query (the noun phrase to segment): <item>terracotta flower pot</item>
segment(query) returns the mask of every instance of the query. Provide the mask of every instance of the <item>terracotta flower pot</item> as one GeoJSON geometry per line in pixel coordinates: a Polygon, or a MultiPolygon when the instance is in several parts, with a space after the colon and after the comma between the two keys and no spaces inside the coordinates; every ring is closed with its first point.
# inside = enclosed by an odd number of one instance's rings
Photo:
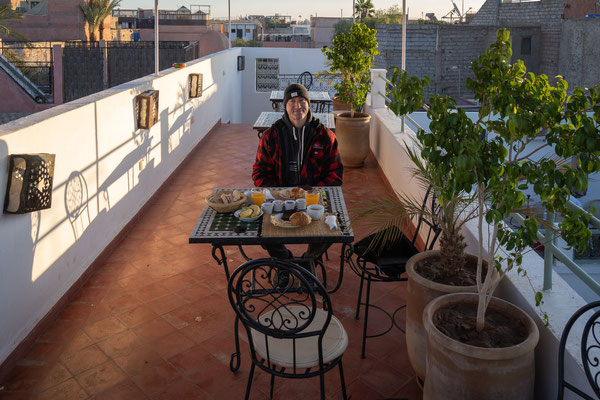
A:
{"type": "Polygon", "coordinates": [[[526,327],[528,335],[524,341],[516,345],[502,348],[484,348],[465,344],[450,338],[435,327],[432,319],[438,309],[459,303],[478,303],[478,294],[459,293],[445,295],[433,300],[426,308],[423,315],[424,324],[427,334],[427,378],[424,389],[424,400],[471,400],[532,399],[534,394],[534,385],[535,369],[534,350],[539,338],[538,328],[529,315],[513,304],[493,297],[487,310],[494,309],[508,316],[512,320],[520,320],[526,327]]]}
{"type": "Polygon", "coordinates": [[[333,100],[332,98],[333,108],[334,111],[347,110],[351,110],[351,104],[347,102],[341,101],[338,95],[334,95],[333,100]]]}
{"type": "Polygon", "coordinates": [[[354,117],[350,117],[351,112],[345,112],[335,116],[336,135],[344,167],[361,167],[369,153],[370,148],[369,139],[369,124],[371,116],[365,113],[355,112],[354,117]]]}
{"type": "MultiPolygon", "coordinates": [[[[407,349],[410,363],[417,376],[423,380],[426,378],[426,333],[423,324],[423,312],[427,305],[433,300],[445,294],[461,292],[468,292],[475,293],[477,289],[476,285],[468,286],[457,286],[442,284],[429,280],[418,274],[415,270],[415,266],[424,261],[430,258],[439,258],[440,250],[431,250],[419,253],[409,259],[406,266],[406,270],[408,278],[407,287],[406,328],[406,337],[407,349]]],[[[473,255],[467,255],[468,263],[477,262],[477,257],[473,255]]]]}

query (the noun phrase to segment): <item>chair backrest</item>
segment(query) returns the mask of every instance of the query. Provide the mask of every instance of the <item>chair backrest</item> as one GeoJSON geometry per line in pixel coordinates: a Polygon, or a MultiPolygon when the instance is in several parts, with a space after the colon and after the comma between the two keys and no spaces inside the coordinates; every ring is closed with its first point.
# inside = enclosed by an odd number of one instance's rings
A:
{"type": "Polygon", "coordinates": [[[600,349],[600,301],[595,301],[584,306],[575,312],[566,325],[563,331],[559,347],[558,374],[559,383],[558,388],[558,398],[562,399],[564,395],[564,388],[568,389],[585,399],[591,400],[595,399],[565,380],[564,371],[564,366],[565,348],[569,334],[574,324],[582,317],[587,318],[582,334],[581,344],[580,342],[581,358],[587,379],[597,398],[600,398],[600,367],[599,363],[600,349]]]}
{"type": "MultiPolygon", "coordinates": [[[[423,250],[432,250],[441,233],[441,228],[436,221],[426,217],[426,213],[421,213],[418,218],[416,229],[412,241],[413,245],[416,245],[419,237],[423,240],[423,250]],[[420,235],[421,229],[427,229],[424,236],[420,235]]],[[[422,206],[422,210],[427,210],[429,207],[428,214],[439,216],[442,212],[441,206],[437,203],[435,194],[431,186],[427,189],[422,206]]]]}
{"type": "Polygon", "coordinates": [[[306,87],[307,90],[311,90],[310,89],[313,83],[313,77],[311,73],[307,71],[306,71],[299,75],[299,76],[297,80],[297,83],[299,83],[306,87]]]}
{"type": "MultiPolygon", "coordinates": [[[[406,236],[397,226],[391,226],[383,230],[370,235],[362,239],[354,245],[356,254],[363,256],[370,262],[377,262],[371,257],[376,256],[381,256],[386,257],[386,253],[393,257],[396,254],[402,254],[409,257],[419,252],[418,246],[422,246],[423,251],[432,249],[441,233],[441,227],[433,220],[427,217],[422,213],[417,218],[416,225],[412,237],[406,236]],[[387,236],[388,240],[381,240],[387,236]]],[[[441,212],[441,208],[437,202],[431,186],[426,192],[422,205],[423,210],[429,208],[428,212],[432,215],[439,215],[441,212]]]]}
{"type": "MultiPolygon", "coordinates": [[[[312,336],[318,337],[319,346],[322,346],[322,338],[332,318],[331,302],[327,291],[320,281],[307,270],[291,262],[274,258],[265,258],[248,261],[234,271],[229,281],[228,290],[229,300],[236,314],[246,329],[250,338],[252,329],[270,338],[295,340],[312,336]],[[320,323],[311,325],[318,311],[320,323]]],[[[253,342],[249,340],[253,359],[256,358],[253,342]]],[[[265,339],[268,354],[269,339],[265,339]]]]}

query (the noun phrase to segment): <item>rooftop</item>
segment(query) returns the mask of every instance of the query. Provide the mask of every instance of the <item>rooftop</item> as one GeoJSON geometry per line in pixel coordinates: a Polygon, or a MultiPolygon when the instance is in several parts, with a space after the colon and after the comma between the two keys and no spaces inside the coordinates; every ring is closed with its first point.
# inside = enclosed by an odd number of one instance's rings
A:
{"type": "MultiPolygon", "coordinates": [[[[257,145],[256,135],[250,125],[226,124],[218,126],[199,144],[130,229],[118,247],[103,262],[45,333],[41,334],[28,354],[20,360],[0,392],[0,399],[174,399],[230,399],[243,397],[249,366],[249,355],[246,343],[242,342],[242,366],[235,375],[229,369],[229,356],[234,351],[233,330],[234,313],[226,297],[226,281],[224,273],[211,256],[211,246],[207,244],[188,245],[188,237],[204,205],[204,197],[216,187],[251,187],[250,171],[257,145]]],[[[422,396],[407,358],[404,335],[397,329],[382,337],[368,341],[366,359],[360,360],[362,321],[354,319],[359,278],[347,268],[341,289],[332,296],[332,303],[349,336],[349,346],[344,355],[348,395],[356,399],[406,398],[419,400],[422,396]]],[[[352,216],[352,203],[388,192],[375,160],[371,157],[363,169],[346,169],[343,191],[352,216]]],[[[276,382],[276,398],[315,399],[319,394],[318,379],[312,379],[309,384],[281,379],[276,382]]],[[[373,299],[378,304],[386,304],[392,309],[404,302],[406,283],[373,284],[373,299]]],[[[252,399],[268,398],[268,375],[259,371],[255,374],[252,399]]],[[[326,388],[331,399],[341,398],[339,377],[335,371],[328,375],[326,388]]],[[[341,245],[329,249],[328,269],[336,270],[341,245]]],[[[370,319],[369,330],[385,329],[386,320],[373,313],[370,319]]],[[[236,249],[228,254],[232,268],[244,262],[236,249]]],[[[252,257],[265,256],[265,250],[252,248],[247,253],[252,257]]],[[[303,252],[303,246],[290,248],[297,253],[303,252]]],[[[354,233],[360,238],[364,233],[358,228],[354,233]]]]}

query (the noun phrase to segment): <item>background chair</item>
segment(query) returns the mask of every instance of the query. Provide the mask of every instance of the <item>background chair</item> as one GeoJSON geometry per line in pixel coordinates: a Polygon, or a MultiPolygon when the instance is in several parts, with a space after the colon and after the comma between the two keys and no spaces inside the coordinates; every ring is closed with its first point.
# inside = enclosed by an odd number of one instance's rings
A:
{"type": "Polygon", "coordinates": [[[559,380],[558,391],[558,400],[563,399],[565,387],[586,400],[592,400],[600,398],[600,389],[599,385],[600,373],[598,357],[600,352],[600,301],[595,301],[584,306],[575,312],[564,328],[559,346],[558,375],[559,380]],[[581,352],[581,357],[587,379],[592,389],[597,397],[592,397],[570,383],[566,381],[564,374],[564,364],[565,348],[569,334],[573,326],[580,317],[587,318],[583,332],[580,346],[581,352]],[[585,314],[592,309],[590,315],[585,314]]]}
{"type": "MultiPolygon", "coordinates": [[[[381,336],[387,333],[395,326],[403,332],[403,328],[396,323],[395,315],[407,305],[401,305],[391,314],[379,306],[370,303],[370,291],[372,282],[395,282],[406,281],[405,268],[408,259],[419,252],[417,245],[422,245],[423,251],[432,249],[441,232],[441,228],[421,214],[417,219],[414,233],[409,238],[398,228],[394,226],[368,236],[354,244],[354,253],[356,257],[356,263],[349,257],[349,264],[354,272],[361,277],[355,318],[359,319],[361,305],[365,305],[361,359],[365,359],[366,343],[367,339],[381,336]],[[375,308],[387,314],[390,319],[390,325],[385,331],[375,334],[367,335],[369,311],[370,308],[375,308]],[[383,245],[381,240],[373,241],[379,235],[388,235],[396,240],[387,241],[383,245]],[[364,302],[362,299],[363,287],[366,280],[366,292],[364,302]],[[418,244],[419,237],[424,241],[418,244]]],[[[429,207],[434,216],[440,213],[440,209],[429,187],[423,201],[422,209],[429,207]]]]}
{"type": "Polygon", "coordinates": [[[342,364],[342,356],[348,344],[348,337],[341,323],[332,313],[331,302],[327,291],[315,276],[303,268],[290,262],[273,258],[264,258],[247,262],[234,271],[229,281],[228,290],[229,300],[237,316],[246,330],[252,362],[246,390],[245,399],[249,398],[254,371],[256,366],[271,375],[270,388],[270,395],[272,399],[275,376],[296,379],[320,376],[321,398],[325,400],[324,373],[338,365],[342,389],[343,398],[347,399],[342,364]],[[281,284],[281,276],[287,276],[284,288],[281,284]]]}
{"type": "Polygon", "coordinates": [[[298,80],[297,78],[297,83],[301,84],[306,87],[307,91],[308,89],[309,91],[312,86],[313,82],[313,77],[311,73],[307,71],[305,71],[299,75],[298,80]]]}

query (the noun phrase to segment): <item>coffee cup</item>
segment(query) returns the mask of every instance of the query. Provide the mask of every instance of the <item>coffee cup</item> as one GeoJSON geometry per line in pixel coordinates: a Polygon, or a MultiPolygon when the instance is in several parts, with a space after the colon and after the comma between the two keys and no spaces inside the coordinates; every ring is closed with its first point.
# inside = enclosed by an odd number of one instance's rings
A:
{"type": "Polygon", "coordinates": [[[262,208],[265,214],[272,214],[274,209],[274,204],[271,202],[265,202],[262,204],[262,208]]]}
{"type": "Polygon", "coordinates": [[[283,202],[280,200],[277,200],[273,201],[273,211],[276,212],[282,212],[283,210],[283,202]]]}
{"type": "Polygon", "coordinates": [[[307,206],[306,200],[303,198],[298,198],[300,199],[296,199],[296,208],[300,211],[305,210],[307,206]]]}
{"type": "Polygon", "coordinates": [[[296,205],[296,201],[294,200],[287,200],[283,202],[285,203],[284,204],[285,210],[294,210],[296,205]]]}
{"type": "Polygon", "coordinates": [[[312,204],[314,205],[309,205],[307,208],[307,212],[310,217],[314,220],[321,220],[324,214],[324,206],[319,204],[312,204]]]}

